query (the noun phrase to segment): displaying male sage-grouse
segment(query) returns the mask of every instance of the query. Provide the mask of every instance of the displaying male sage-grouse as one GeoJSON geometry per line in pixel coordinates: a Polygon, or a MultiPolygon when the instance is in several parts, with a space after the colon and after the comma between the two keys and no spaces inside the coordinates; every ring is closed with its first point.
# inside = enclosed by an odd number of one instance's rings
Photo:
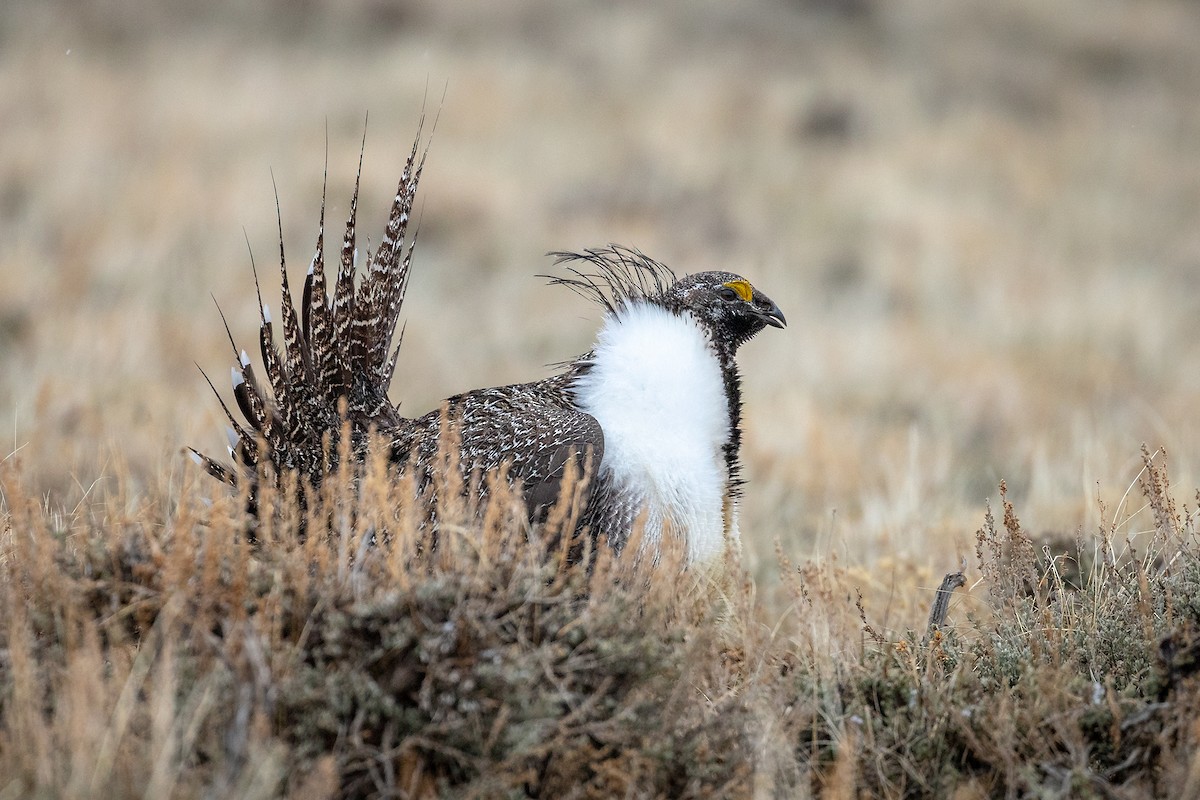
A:
{"type": "Polygon", "coordinates": [[[441,408],[414,419],[403,417],[387,397],[399,348],[389,350],[405,294],[416,236],[405,242],[424,158],[419,132],[398,185],[383,241],[367,258],[367,270],[357,285],[356,215],[362,155],[330,299],[325,271],[324,198],[316,249],[305,280],[299,315],[289,288],[280,231],[283,353],[277,351],[270,309],[261,301],[260,347],[270,393],[265,392],[245,351],[234,346],[233,393],[248,426],[239,423],[221,400],[230,425],[230,467],[192,450],[193,457],[218,479],[236,485],[296,470],[315,487],[331,465],[343,419],[338,408],[344,403],[355,457],[365,458],[372,428],[390,441],[389,458],[403,469],[419,470],[416,483],[423,493],[432,482],[444,418],[457,436],[463,477],[508,466],[508,479],[522,490],[532,521],[556,501],[568,460],[591,478],[579,527],[619,550],[642,521],[644,546],[656,547],[666,531],[685,536],[689,561],[704,560],[720,553],[727,539],[737,539],[741,399],[735,351],[767,325],[782,328],[786,319],[776,304],[736,273],[710,271],[677,278],[671,270],[634,249],[616,246],[555,255],[567,274],[551,279],[600,304],[606,313],[593,348],[545,380],[466,392],[448,399],[441,408]]]}

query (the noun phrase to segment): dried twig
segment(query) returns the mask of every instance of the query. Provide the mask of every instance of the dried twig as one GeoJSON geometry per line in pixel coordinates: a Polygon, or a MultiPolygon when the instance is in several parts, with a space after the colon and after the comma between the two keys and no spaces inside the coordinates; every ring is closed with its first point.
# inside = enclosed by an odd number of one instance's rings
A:
{"type": "Polygon", "coordinates": [[[925,638],[923,643],[927,644],[933,632],[941,627],[944,623],[948,613],[951,596],[955,589],[964,586],[966,582],[965,575],[966,563],[964,558],[959,571],[946,574],[936,592],[934,602],[930,614],[925,638]]]}

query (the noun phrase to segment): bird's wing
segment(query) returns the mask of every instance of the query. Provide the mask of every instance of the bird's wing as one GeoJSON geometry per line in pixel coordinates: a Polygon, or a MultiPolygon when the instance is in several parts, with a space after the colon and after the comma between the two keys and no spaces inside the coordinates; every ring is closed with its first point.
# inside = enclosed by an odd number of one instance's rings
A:
{"type": "Polygon", "coordinates": [[[510,474],[521,481],[524,487],[525,501],[532,518],[539,519],[559,500],[564,489],[571,491],[574,487],[564,487],[568,471],[573,472],[573,481],[585,480],[579,496],[585,505],[598,474],[604,450],[604,435],[598,421],[591,415],[581,411],[547,406],[536,409],[531,416],[527,410],[526,422],[534,425],[528,445],[514,452],[510,474]]]}
{"type": "Polygon", "coordinates": [[[454,429],[460,450],[460,466],[465,476],[475,472],[486,474],[507,464],[509,477],[515,484],[519,479],[532,520],[540,520],[559,498],[569,471],[586,483],[568,488],[581,492],[581,500],[586,503],[598,473],[604,450],[604,434],[597,420],[589,414],[573,408],[535,383],[478,390],[450,398],[442,409],[416,421],[416,426],[420,431],[412,443],[418,463],[427,469],[437,451],[442,414],[449,414],[448,424],[454,429]]]}

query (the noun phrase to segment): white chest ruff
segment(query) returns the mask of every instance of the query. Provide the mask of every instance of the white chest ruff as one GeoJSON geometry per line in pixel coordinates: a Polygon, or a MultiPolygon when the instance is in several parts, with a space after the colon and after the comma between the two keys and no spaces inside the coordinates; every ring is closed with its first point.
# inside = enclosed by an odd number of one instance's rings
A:
{"type": "Polygon", "coordinates": [[[726,534],[737,536],[736,509],[725,501],[729,474],[722,449],[729,437],[729,410],[720,365],[701,327],[688,315],[679,316],[657,306],[638,302],[606,318],[595,345],[593,368],[576,383],[575,395],[578,405],[597,419],[606,437],[600,472],[621,494],[646,514],[645,544],[657,548],[665,529],[686,535],[688,559],[698,562],[721,554],[726,534]]]}

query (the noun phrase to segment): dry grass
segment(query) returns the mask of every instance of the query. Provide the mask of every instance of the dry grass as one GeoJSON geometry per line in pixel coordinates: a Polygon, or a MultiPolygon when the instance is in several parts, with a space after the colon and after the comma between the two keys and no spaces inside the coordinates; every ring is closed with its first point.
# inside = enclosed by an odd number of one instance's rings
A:
{"type": "Polygon", "coordinates": [[[979,531],[971,601],[928,630],[888,630],[866,613],[855,573],[829,561],[794,566],[780,553],[781,596],[763,599],[733,553],[715,570],[683,569],[682,549],[655,560],[601,553],[593,571],[567,565],[555,531],[527,531],[519,502],[495,485],[487,508],[446,504],[436,546],[413,523],[409,488],[379,459],[355,475],[330,478],[302,511],[289,491],[260,498],[272,515],[248,519],[244,498],[207,494],[188,481],[172,496],[136,499],[119,491],[72,515],[56,512],[28,493],[11,465],[0,476],[6,510],[0,558],[0,797],[820,797],[1039,796],[1192,797],[1196,790],[1200,653],[1200,563],[1195,512],[1176,505],[1163,459],[1147,453],[1140,483],[1151,528],[1137,545],[1106,528],[1064,552],[1034,546],[1002,488],[999,519],[989,510],[979,531]]]}
{"type": "MultiPolygon", "coordinates": [[[[266,695],[301,658],[281,619],[333,619],[269,589],[308,579],[358,638],[385,634],[383,613],[355,618],[353,592],[385,594],[384,583],[338,584],[336,541],[306,579],[285,532],[258,551],[240,551],[235,506],[191,475],[178,447],[219,448],[221,419],[192,361],[219,376],[228,355],[208,293],[216,294],[239,335],[250,336],[255,315],[242,227],[262,265],[274,250],[270,168],[275,169],[292,266],[299,271],[314,238],[327,126],[331,217],[344,215],[365,112],[370,111],[362,223],[375,236],[428,87],[433,107],[449,84],[422,188],[425,207],[395,398],[414,414],[462,388],[533,378],[588,347],[595,313],[531,277],[549,267],[543,252],[619,240],[684,271],[731,266],[778,300],[792,324],[745,347],[747,498],[744,511],[746,581],[684,599],[635,593],[623,601],[655,609],[644,619],[589,618],[599,637],[613,636],[631,676],[653,656],[664,666],[627,682],[666,703],[681,727],[628,733],[622,766],[664,792],[729,780],[729,794],[921,795],[1197,796],[1200,766],[1186,762],[1192,722],[1191,517],[1137,454],[1142,441],[1170,450],[1175,486],[1200,486],[1195,271],[1200,259],[1199,9],[1182,0],[945,3],[811,0],[603,5],[310,3],[300,16],[289,5],[104,3],[6,3],[0,18],[0,408],[4,415],[5,518],[11,529],[8,634],[4,730],[2,797],[43,786],[45,796],[158,792],[244,796],[322,790],[389,758],[382,740],[350,741],[351,718],[294,738],[266,695]],[[936,586],[969,560],[940,635],[921,646],[936,586]],[[747,759],[674,778],[660,744],[701,764],[701,745],[747,759]],[[989,496],[997,521],[973,538],[989,496]]],[[[522,772],[544,742],[516,721],[527,740],[455,745],[468,759],[414,745],[393,760],[392,781],[420,774],[464,788],[499,763],[496,781],[522,772]]],[[[469,559],[430,585],[428,620],[448,617],[456,589],[486,574],[469,559]]],[[[392,737],[435,730],[432,716],[393,722],[392,737]]],[[[537,580],[525,565],[493,576],[497,587],[537,580]]],[[[543,713],[533,674],[511,695],[543,713]]],[[[599,672],[564,692],[595,692],[599,672]]],[[[508,641],[512,663],[537,656],[508,641]]],[[[643,708],[606,690],[616,708],[643,708]]]]}

